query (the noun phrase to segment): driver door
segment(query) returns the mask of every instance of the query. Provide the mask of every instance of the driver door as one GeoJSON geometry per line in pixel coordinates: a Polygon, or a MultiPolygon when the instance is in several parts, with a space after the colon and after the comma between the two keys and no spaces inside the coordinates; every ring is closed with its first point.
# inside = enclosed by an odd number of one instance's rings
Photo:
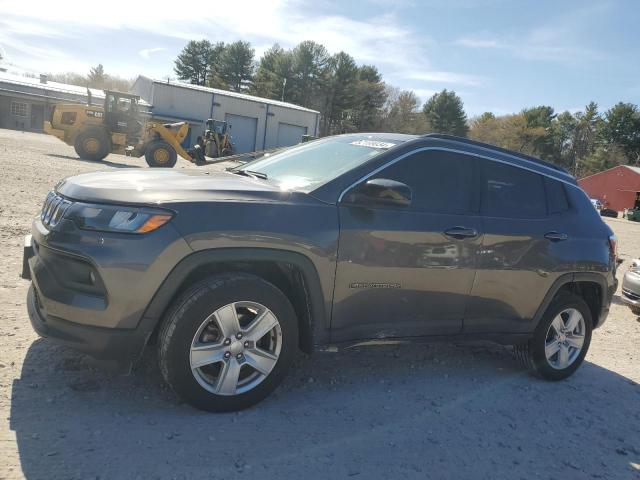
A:
{"type": "Polygon", "coordinates": [[[332,321],[332,340],[337,342],[361,339],[375,339],[458,333],[462,330],[463,318],[476,271],[476,256],[481,244],[482,221],[477,213],[476,162],[474,157],[449,152],[429,150],[411,154],[363,181],[345,194],[339,208],[341,230],[340,235],[332,321]],[[352,201],[359,195],[350,195],[372,179],[387,179],[404,184],[411,189],[411,204],[407,206],[391,206],[371,200],[352,201]]]}

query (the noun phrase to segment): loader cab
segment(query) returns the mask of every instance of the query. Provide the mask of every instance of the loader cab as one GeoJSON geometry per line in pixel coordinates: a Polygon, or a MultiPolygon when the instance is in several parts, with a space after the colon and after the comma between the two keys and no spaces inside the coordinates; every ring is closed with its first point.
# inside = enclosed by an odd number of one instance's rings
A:
{"type": "Polygon", "coordinates": [[[225,121],[213,119],[208,119],[206,123],[207,129],[219,135],[225,135],[227,132],[227,122],[225,121]]]}
{"type": "Polygon", "coordinates": [[[113,91],[105,91],[104,116],[104,121],[110,132],[115,133],[135,134],[139,131],[142,125],[139,112],[138,104],[139,96],[113,91]]]}

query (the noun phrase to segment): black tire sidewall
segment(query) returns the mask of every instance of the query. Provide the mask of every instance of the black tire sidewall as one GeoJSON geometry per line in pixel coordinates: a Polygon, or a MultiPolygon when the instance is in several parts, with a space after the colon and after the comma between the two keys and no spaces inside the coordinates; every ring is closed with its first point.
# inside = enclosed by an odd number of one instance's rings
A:
{"type": "Polygon", "coordinates": [[[92,129],[85,131],[78,134],[74,143],[74,147],[78,155],[81,159],[93,161],[101,161],[109,154],[110,150],[109,139],[105,132],[98,129],[92,129]],[[94,138],[100,142],[100,149],[94,154],[84,151],[83,142],[88,138],[94,138]]]}
{"type": "Polygon", "coordinates": [[[533,365],[537,373],[543,378],[549,380],[562,380],[572,375],[579,367],[582,363],[588,351],[592,335],[593,325],[591,312],[584,300],[576,295],[570,294],[566,294],[558,297],[551,303],[540,322],[530,343],[530,352],[533,365]],[[549,328],[554,318],[562,311],[569,308],[574,308],[582,314],[585,322],[585,337],[583,346],[579,356],[573,363],[566,368],[561,370],[553,368],[549,363],[546,357],[545,350],[546,336],[549,328]]]}
{"type": "Polygon", "coordinates": [[[177,154],[174,148],[170,144],[163,141],[154,141],[145,148],[145,159],[148,165],[153,168],[170,168],[174,167],[177,161],[177,154]],[[162,164],[155,162],[154,155],[155,151],[160,148],[166,149],[169,153],[169,159],[167,163],[162,164]]]}
{"type": "Polygon", "coordinates": [[[271,284],[257,277],[242,275],[241,276],[213,277],[188,290],[177,303],[176,307],[169,313],[160,340],[160,356],[161,368],[166,380],[176,392],[189,403],[201,409],[216,412],[235,411],[250,407],[270,394],[279,384],[286,375],[293,361],[297,347],[298,335],[297,320],[293,307],[281,291],[271,284]],[[189,353],[194,334],[208,316],[222,306],[239,301],[253,301],[268,307],[277,316],[282,332],[282,345],[278,360],[273,370],[262,382],[250,391],[233,396],[216,395],[206,390],[197,382],[190,368],[189,353]]]}

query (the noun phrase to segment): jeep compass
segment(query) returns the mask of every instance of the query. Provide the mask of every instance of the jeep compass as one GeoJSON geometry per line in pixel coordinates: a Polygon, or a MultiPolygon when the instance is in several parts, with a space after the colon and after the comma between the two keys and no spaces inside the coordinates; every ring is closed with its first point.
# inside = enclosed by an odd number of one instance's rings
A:
{"type": "Polygon", "coordinates": [[[516,354],[534,374],[549,380],[565,379],[578,368],[587,353],[593,330],[604,323],[615,287],[616,239],[571,175],[558,167],[535,158],[461,138],[434,134],[418,136],[379,133],[342,135],[309,142],[222,173],[201,169],[98,172],[66,178],[48,195],[25,243],[24,277],[33,281],[27,298],[29,318],[38,334],[125,369],[132,367],[148,344],[158,347],[160,369],[167,383],[190,404],[211,411],[239,410],[255,404],[272,392],[287,374],[297,348],[309,353],[320,347],[423,340],[432,337],[486,339],[513,346],[516,354]]]}

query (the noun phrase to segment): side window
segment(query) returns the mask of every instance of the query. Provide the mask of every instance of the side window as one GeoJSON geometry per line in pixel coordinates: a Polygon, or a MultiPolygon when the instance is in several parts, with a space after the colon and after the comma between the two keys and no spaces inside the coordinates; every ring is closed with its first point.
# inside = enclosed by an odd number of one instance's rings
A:
{"type": "Polygon", "coordinates": [[[411,187],[413,195],[411,209],[433,213],[454,214],[461,214],[470,212],[472,208],[474,167],[475,161],[474,157],[442,151],[427,151],[411,155],[390,166],[379,173],[376,177],[394,180],[404,183],[411,187]]]}
{"type": "Polygon", "coordinates": [[[115,111],[116,105],[116,100],[114,96],[110,94],[107,98],[107,111],[110,113],[115,111]]]}
{"type": "Polygon", "coordinates": [[[564,187],[562,183],[558,181],[546,178],[544,180],[547,199],[549,214],[556,214],[561,213],[569,209],[569,205],[564,187]]]}
{"type": "Polygon", "coordinates": [[[545,192],[542,176],[520,168],[488,160],[481,161],[483,173],[482,190],[482,213],[487,216],[514,218],[538,218],[545,217],[547,213],[547,208],[545,192]]]}

